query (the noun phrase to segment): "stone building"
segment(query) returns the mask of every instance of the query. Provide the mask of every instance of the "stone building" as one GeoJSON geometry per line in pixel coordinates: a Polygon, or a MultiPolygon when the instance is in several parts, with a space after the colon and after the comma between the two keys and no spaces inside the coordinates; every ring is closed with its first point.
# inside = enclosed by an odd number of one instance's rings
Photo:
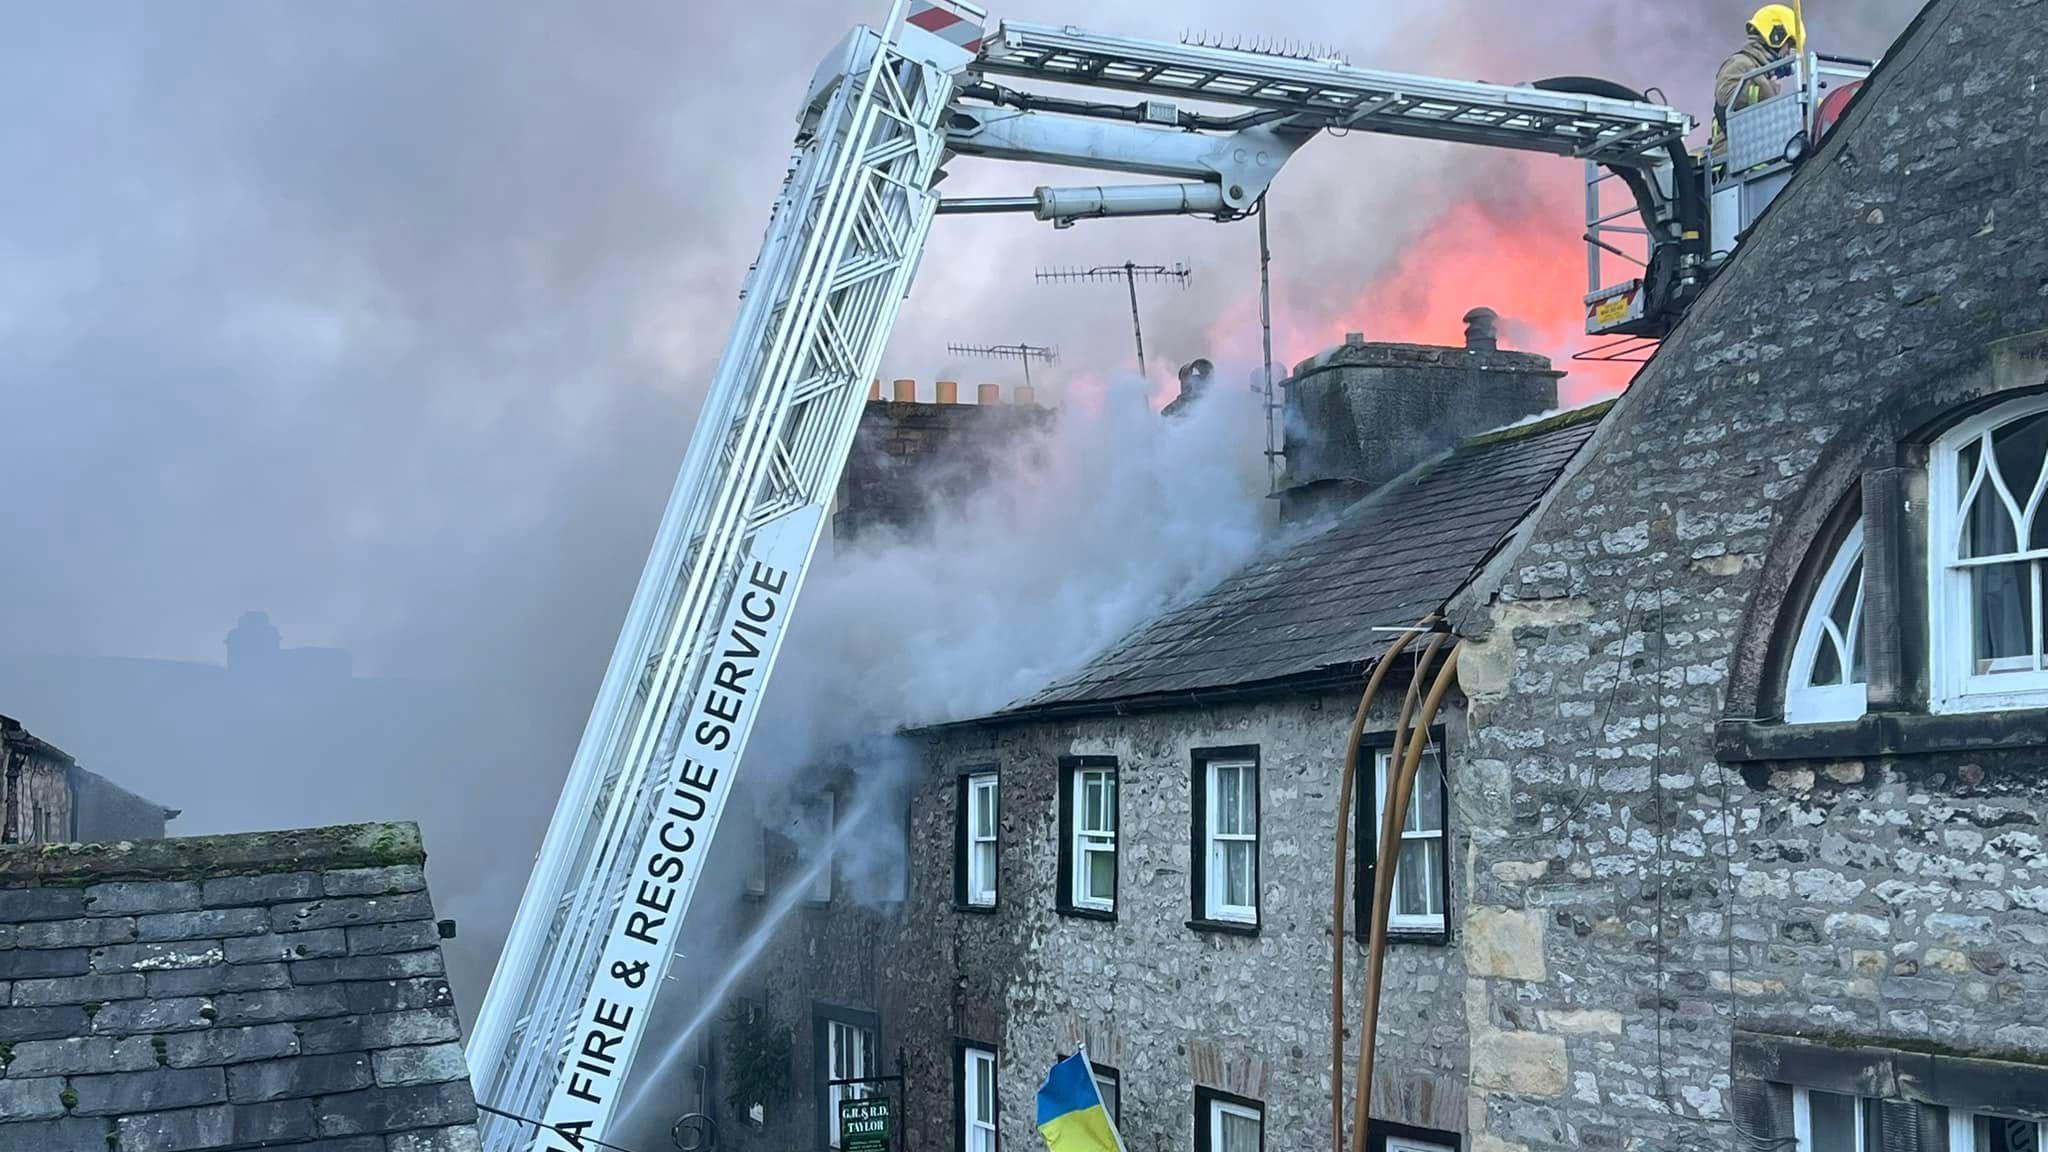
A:
{"type": "Polygon", "coordinates": [[[416,827],[407,823],[50,848],[0,847],[0,1148],[32,1152],[204,1152],[208,1150],[303,1149],[309,1152],[463,1152],[476,1149],[475,1109],[422,866],[425,858],[416,827]]]}
{"type": "Polygon", "coordinates": [[[0,769],[4,769],[4,803],[0,803],[0,843],[44,844],[162,838],[168,822],[180,813],[145,799],[80,766],[69,754],[28,732],[17,720],[0,714],[0,769]]]}
{"type": "MultiPolygon", "coordinates": [[[[1287,431],[1292,532],[1214,590],[1119,639],[1077,673],[1002,712],[924,732],[926,770],[911,806],[908,897],[799,995],[780,969],[750,990],[770,1017],[828,1029],[793,1052],[784,1108],[827,1144],[825,1072],[905,1063],[908,1150],[1032,1147],[1032,1093],[1050,1063],[1086,1042],[1133,1149],[1328,1148],[1332,849],[1348,814],[1355,862],[1371,849],[1377,766],[1367,767],[1355,813],[1336,811],[1337,766],[1361,684],[1394,628],[1437,609],[1460,661],[1404,843],[1371,1106],[1378,1148],[1530,1152],[1562,1149],[2039,1152],[2048,1120],[2048,660],[2036,515],[2048,494],[2048,11],[2038,0],[1933,0],[1623,397],[1607,406],[1540,417],[1541,383],[1453,372],[1487,355],[1480,316],[1467,350],[1339,349],[1296,370],[1287,431]],[[1364,439],[1385,424],[1437,438],[1396,461],[1364,439]],[[1370,372],[1403,364],[1448,375],[1374,393],[1370,372]],[[1397,398],[1434,396],[1420,412],[1387,407],[1397,398]]],[[[845,921],[827,914],[799,928],[792,956],[822,942],[845,921]]],[[[1385,743],[1398,690],[1366,722],[1368,746],[1385,743]]],[[[1346,941],[1354,1014],[1363,948],[1346,941]]],[[[727,1146],[765,1147],[731,1124],[727,1146]]]]}
{"type": "Polygon", "coordinates": [[[877,384],[863,412],[843,475],[832,519],[832,536],[840,546],[880,530],[913,532],[926,521],[935,501],[979,487],[991,455],[1048,426],[1056,411],[1038,404],[1033,394],[1021,387],[1005,405],[999,385],[980,385],[976,403],[960,403],[957,381],[936,381],[932,401],[920,401],[915,380],[895,380],[890,399],[883,399],[877,384]]]}

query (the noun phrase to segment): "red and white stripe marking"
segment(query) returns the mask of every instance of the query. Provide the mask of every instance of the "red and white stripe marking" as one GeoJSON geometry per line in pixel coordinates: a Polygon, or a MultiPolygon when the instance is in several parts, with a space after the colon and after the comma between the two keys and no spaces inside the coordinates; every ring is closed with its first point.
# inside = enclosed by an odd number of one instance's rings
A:
{"type": "Polygon", "coordinates": [[[954,44],[971,53],[978,53],[983,41],[984,31],[981,22],[964,16],[950,6],[930,0],[912,0],[907,18],[908,23],[954,44]]]}

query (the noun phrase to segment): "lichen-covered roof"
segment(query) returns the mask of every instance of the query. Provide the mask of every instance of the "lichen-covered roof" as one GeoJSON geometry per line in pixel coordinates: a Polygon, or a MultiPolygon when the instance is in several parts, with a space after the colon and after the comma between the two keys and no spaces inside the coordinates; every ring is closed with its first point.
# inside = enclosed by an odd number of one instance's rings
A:
{"type": "Polygon", "coordinates": [[[453,1152],[477,1147],[475,1106],[424,874],[419,830],[411,824],[370,825],[109,844],[0,847],[0,1077],[0,1149],[46,1152],[244,1152],[258,1148],[337,1152],[453,1152]]]}
{"type": "Polygon", "coordinates": [[[1480,435],[1353,506],[1323,530],[1278,543],[1202,595],[1147,622],[1073,672],[994,717],[1169,702],[1212,692],[1253,690],[1354,670],[1380,653],[1392,637],[1378,628],[1408,625],[1445,602],[1544,494],[1610,406],[1604,403],[1480,435]]]}

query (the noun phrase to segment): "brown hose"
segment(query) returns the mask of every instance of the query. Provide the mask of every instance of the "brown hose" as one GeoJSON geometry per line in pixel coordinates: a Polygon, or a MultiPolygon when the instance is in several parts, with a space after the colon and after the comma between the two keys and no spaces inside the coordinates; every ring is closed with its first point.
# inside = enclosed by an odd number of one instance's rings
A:
{"type": "MultiPolygon", "coordinates": [[[[1388,892],[1390,867],[1386,863],[1387,846],[1390,840],[1388,817],[1394,817],[1392,828],[1398,830],[1401,813],[1394,809],[1395,787],[1404,750],[1411,741],[1410,721],[1415,712],[1423,683],[1428,679],[1438,653],[1449,637],[1444,633],[1435,633],[1415,663],[1397,718],[1394,740],[1389,756],[1388,800],[1376,841],[1379,862],[1375,872],[1375,922],[1383,926],[1387,916],[1379,903],[1388,892]]],[[[1370,1108],[1370,1074],[1371,1064],[1368,1034],[1361,1033],[1361,1054],[1353,1100],[1353,1145],[1357,1152],[1364,1152],[1361,1134],[1366,1130],[1370,1108]]],[[[1374,983],[1369,987],[1365,1010],[1368,1020],[1377,1013],[1377,967],[1368,971],[1374,983]]],[[[1372,925],[1367,925],[1369,942],[1374,939],[1372,925]]]]}
{"type": "Polygon", "coordinates": [[[1343,1060],[1345,919],[1348,875],[1348,824],[1351,814],[1353,790],[1364,727],[1377,694],[1391,666],[1413,640],[1438,619],[1433,614],[1397,637],[1376,663],[1358,703],[1348,737],[1341,775],[1335,837],[1332,964],[1333,971],[1331,1021],[1332,1152],[1343,1152],[1343,1060]]]}
{"type": "Polygon", "coordinates": [[[1398,776],[1390,789],[1383,832],[1378,848],[1378,868],[1375,877],[1373,915],[1368,948],[1368,977],[1362,1023],[1359,1066],[1360,1119],[1353,1131],[1353,1152],[1364,1152],[1367,1143],[1368,1111],[1362,1104],[1369,1095],[1374,1056],[1393,875],[1398,855],[1398,838],[1385,832],[1386,827],[1397,828],[1404,822],[1420,760],[1429,743],[1430,725],[1455,679],[1459,648],[1453,645],[1431,685],[1402,758],[1398,776]]]}

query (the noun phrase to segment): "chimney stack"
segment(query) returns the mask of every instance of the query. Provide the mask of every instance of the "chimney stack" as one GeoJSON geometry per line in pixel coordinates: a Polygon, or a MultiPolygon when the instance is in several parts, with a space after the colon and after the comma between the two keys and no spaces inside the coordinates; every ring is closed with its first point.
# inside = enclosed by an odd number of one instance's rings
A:
{"type": "Polygon", "coordinates": [[[1178,368],[1177,374],[1180,384],[1180,392],[1162,410],[1161,415],[1173,416],[1186,409],[1206,391],[1213,375],[1214,367],[1211,361],[1205,358],[1198,358],[1178,368]]]}
{"type": "Polygon", "coordinates": [[[936,403],[943,405],[958,404],[958,382],[950,380],[938,380],[936,384],[936,392],[935,397],[936,403]]]}
{"type": "Polygon", "coordinates": [[[1463,318],[1465,325],[1465,345],[1468,350],[1489,352],[1498,350],[1497,312],[1484,306],[1471,309],[1463,318]]]}
{"type": "Polygon", "coordinates": [[[916,381],[912,379],[896,379],[893,385],[893,399],[897,402],[916,402],[916,381]]]}
{"type": "Polygon", "coordinates": [[[983,406],[993,406],[1001,403],[1001,389],[999,384],[979,384],[976,390],[976,403],[983,406]]]}
{"type": "Polygon", "coordinates": [[[1496,312],[1482,307],[1466,313],[1463,347],[1365,341],[1363,334],[1347,333],[1344,343],[1297,364],[1284,392],[1286,472],[1280,493],[1282,522],[1294,522],[1349,504],[1412,468],[1455,446],[1466,438],[1557,406],[1557,380],[1562,376],[1544,356],[1499,348],[1496,312]]]}

